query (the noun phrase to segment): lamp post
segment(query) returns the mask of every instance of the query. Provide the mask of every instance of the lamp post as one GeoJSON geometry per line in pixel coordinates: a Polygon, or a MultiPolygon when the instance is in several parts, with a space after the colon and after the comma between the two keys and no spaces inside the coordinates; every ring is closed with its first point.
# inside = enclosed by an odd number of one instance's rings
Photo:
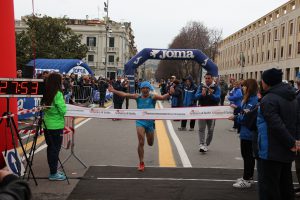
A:
{"type": "Polygon", "coordinates": [[[105,1],[107,2],[104,2],[104,10],[106,13],[106,20],[105,27],[106,25],[105,29],[106,27],[105,40],[105,78],[108,78],[107,73],[107,63],[108,59],[107,58],[108,54],[107,49],[108,44],[107,40],[109,27],[108,22],[108,0],[105,1]]]}

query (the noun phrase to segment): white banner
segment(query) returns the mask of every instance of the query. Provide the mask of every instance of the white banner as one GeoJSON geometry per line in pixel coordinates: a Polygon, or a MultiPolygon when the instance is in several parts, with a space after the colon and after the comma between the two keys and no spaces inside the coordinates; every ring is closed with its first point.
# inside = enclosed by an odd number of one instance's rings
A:
{"type": "Polygon", "coordinates": [[[67,111],[66,116],[83,117],[91,118],[112,119],[122,119],[137,120],[141,119],[148,120],[176,120],[183,119],[187,120],[192,119],[226,119],[233,114],[233,109],[229,106],[219,106],[197,107],[190,107],[174,108],[152,109],[115,109],[93,108],[88,108],[75,106],[67,104],[67,111]]]}

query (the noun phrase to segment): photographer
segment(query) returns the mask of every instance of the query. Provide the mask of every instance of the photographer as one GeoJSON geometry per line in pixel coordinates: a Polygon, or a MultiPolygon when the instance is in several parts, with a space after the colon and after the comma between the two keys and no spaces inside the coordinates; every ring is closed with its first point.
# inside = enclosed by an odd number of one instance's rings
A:
{"type": "Polygon", "coordinates": [[[61,181],[66,179],[65,173],[57,171],[59,157],[60,147],[61,149],[62,140],[64,125],[64,116],[66,112],[66,106],[63,95],[62,90],[62,78],[60,74],[56,73],[51,73],[48,78],[46,84],[46,88],[45,93],[42,100],[42,104],[50,107],[45,110],[43,129],[44,127],[44,133],[46,142],[48,146],[47,149],[47,154],[48,164],[50,169],[49,180],[56,181],[61,181]]]}
{"type": "Polygon", "coordinates": [[[108,84],[104,78],[100,78],[98,84],[98,90],[100,94],[99,103],[99,107],[104,107],[106,93],[108,86],[108,84]]]}
{"type": "Polygon", "coordinates": [[[3,200],[27,200],[31,199],[31,191],[28,184],[20,179],[5,168],[4,168],[0,170],[0,199],[3,200]]]}

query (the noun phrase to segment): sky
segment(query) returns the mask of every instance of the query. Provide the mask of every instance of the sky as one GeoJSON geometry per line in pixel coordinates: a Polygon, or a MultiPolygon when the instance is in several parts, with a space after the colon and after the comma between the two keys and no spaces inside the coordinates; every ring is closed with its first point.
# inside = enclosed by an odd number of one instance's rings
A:
{"type": "MultiPolygon", "coordinates": [[[[289,0],[147,0],[109,0],[108,9],[109,16],[112,20],[120,22],[124,21],[131,22],[132,28],[134,32],[136,45],[139,51],[145,48],[168,48],[168,46],[179,33],[182,28],[186,26],[188,22],[193,21],[202,22],[207,28],[221,30],[224,38],[234,33],[280,6],[289,0]]],[[[104,11],[104,0],[18,0],[14,0],[15,19],[19,19],[25,15],[32,14],[33,10],[32,1],[34,2],[34,11],[36,13],[53,17],[61,17],[66,16],[70,18],[86,19],[87,14],[89,19],[102,18],[107,15],[104,11]]]]}

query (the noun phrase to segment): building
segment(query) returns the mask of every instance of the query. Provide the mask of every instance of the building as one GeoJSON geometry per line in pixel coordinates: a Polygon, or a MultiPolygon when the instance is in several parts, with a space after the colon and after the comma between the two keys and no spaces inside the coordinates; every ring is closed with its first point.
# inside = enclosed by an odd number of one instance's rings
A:
{"type": "MultiPolygon", "coordinates": [[[[82,34],[82,43],[88,45],[88,50],[86,58],[83,59],[89,66],[94,72],[98,76],[105,76],[106,71],[107,77],[114,78],[118,75],[123,75],[124,69],[124,64],[133,56],[137,53],[137,49],[135,45],[134,38],[135,38],[134,33],[131,27],[131,23],[127,22],[122,23],[113,21],[108,19],[108,22],[106,26],[106,19],[102,20],[97,19],[93,20],[83,19],[68,19],[67,26],[73,30],[77,34],[82,34]],[[107,64],[105,63],[107,59],[107,64]]],[[[26,25],[23,19],[17,20],[15,22],[16,33],[26,29],[26,25]]]]}
{"type": "Polygon", "coordinates": [[[285,80],[293,80],[299,71],[300,63],[300,0],[291,0],[262,17],[233,34],[221,41],[218,45],[218,55],[216,60],[219,70],[219,75],[226,79],[230,78],[241,79],[253,78],[259,80],[261,79],[261,75],[264,70],[275,67],[283,70],[285,80]]]}

